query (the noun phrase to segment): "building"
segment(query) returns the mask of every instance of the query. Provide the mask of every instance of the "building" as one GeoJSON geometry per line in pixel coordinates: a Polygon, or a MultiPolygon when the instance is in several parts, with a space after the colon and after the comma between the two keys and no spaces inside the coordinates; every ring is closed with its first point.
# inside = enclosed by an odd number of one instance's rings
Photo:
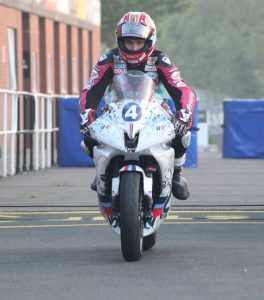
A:
{"type": "Polygon", "coordinates": [[[100,18],[101,4],[100,0],[0,0],[0,120],[0,176],[13,175],[22,171],[48,167],[57,162],[58,101],[59,97],[68,97],[68,95],[79,95],[84,85],[88,80],[92,66],[96,63],[100,55],[100,18]]]}
{"type": "Polygon", "coordinates": [[[6,89],[46,93],[71,94],[78,94],[87,80],[91,67],[96,61],[100,54],[100,0],[2,0],[0,3],[0,12],[1,16],[0,23],[0,89],[6,89]]]}

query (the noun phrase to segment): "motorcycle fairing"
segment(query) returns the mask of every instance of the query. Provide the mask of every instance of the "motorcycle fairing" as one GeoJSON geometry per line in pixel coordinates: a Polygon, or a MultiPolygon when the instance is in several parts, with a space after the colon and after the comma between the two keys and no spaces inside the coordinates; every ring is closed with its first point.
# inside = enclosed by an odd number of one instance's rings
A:
{"type": "Polygon", "coordinates": [[[160,114],[154,115],[156,114],[152,114],[147,124],[140,132],[138,145],[135,151],[138,152],[143,151],[147,149],[155,146],[158,144],[167,143],[173,139],[175,135],[175,131],[173,126],[172,124],[164,115],[160,114]]]}
{"type": "MultiPolygon", "coordinates": [[[[170,200],[171,192],[167,196],[163,197],[158,197],[153,205],[152,212],[152,216],[151,220],[146,222],[144,228],[143,232],[143,236],[147,236],[151,234],[157,230],[166,217],[169,212],[170,208],[170,200]]],[[[152,178],[146,176],[145,172],[140,166],[134,165],[124,165],[119,171],[119,173],[128,172],[138,172],[142,174],[143,180],[143,186],[144,196],[148,197],[152,199],[152,178]]],[[[118,234],[120,234],[120,230],[119,225],[116,218],[113,216],[111,207],[111,199],[108,203],[106,202],[99,201],[99,206],[100,204],[101,211],[104,216],[109,222],[113,230],[118,234]]],[[[120,176],[112,178],[112,197],[118,196],[119,192],[120,176]]],[[[103,196],[99,196],[99,198],[103,199],[103,196]]]]}
{"type": "Polygon", "coordinates": [[[143,85],[139,93],[136,92],[136,84],[131,84],[131,91],[128,88],[127,82],[131,83],[127,73],[120,80],[116,79],[116,86],[118,90],[116,94],[116,99],[109,103],[108,111],[98,118],[92,123],[90,133],[92,138],[96,139],[100,144],[94,148],[94,158],[97,175],[97,189],[99,204],[102,214],[108,221],[115,232],[120,235],[120,230],[118,217],[113,214],[112,204],[119,194],[119,189],[120,173],[125,172],[141,172],[143,180],[143,192],[145,196],[153,198],[152,215],[150,220],[145,222],[145,226],[143,232],[143,237],[151,234],[157,230],[162,222],[166,217],[170,208],[171,186],[174,164],[174,150],[170,147],[170,142],[175,136],[174,128],[170,120],[170,116],[155,99],[153,87],[153,83],[150,78],[146,78],[142,75],[144,86],[146,83],[147,91],[143,85]],[[152,156],[158,165],[160,175],[159,182],[160,190],[152,195],[153,182],[152,178],[146,176],[146,172],[140,164],[141,157],[148,156],[152,156]],[[114,165],[117,169],[108,177],[111,183],[111,192],[109,186],[106,187],[105,176],[106,172],[112,160],[118,157],[122,157],[122,163],[117,161],[114,165]],[[135,138],[138,133],[138,138],[134,144],[128,143],[127,136],[130,140],[135,138]]]}
{"type": "Polygon", "coordinates": [[[117,120],[114,113],[107,113],[102,115],[98,118],[93,123],[91,127],[91,137],[98,141],[100,143],[106,144],[109,145],[114,145],[116,149],[123,151],[126,151],[126,149],[124,141],[124,133],[122,129],[118,126],[117,125],[117,120]]]}

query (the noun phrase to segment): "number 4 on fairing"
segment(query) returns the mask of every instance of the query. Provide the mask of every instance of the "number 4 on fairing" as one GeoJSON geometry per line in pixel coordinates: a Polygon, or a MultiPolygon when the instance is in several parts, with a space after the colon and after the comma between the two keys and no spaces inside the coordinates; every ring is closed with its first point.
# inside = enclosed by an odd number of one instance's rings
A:
{"type": "Polygon", "coordinates": [[[124,121],[128,122],[139,121],[142,115],[141,107],[136,103],[134,102],[130,102],[124,106],[122,112],[122,116],[124,121]]]}

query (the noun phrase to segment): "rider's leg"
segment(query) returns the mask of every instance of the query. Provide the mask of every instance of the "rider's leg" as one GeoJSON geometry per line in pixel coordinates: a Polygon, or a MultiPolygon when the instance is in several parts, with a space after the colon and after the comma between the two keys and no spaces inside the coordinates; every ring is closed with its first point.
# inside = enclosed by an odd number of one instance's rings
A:
{"type": "Polygon", "coordinates": [[[174,197],[180,200],[185,200],[190,196],[190,192],[189,192],[186,180],[183,176],[182,173],[183,166],[185,162],[185,156],[187,149],[190,144],[191,134],[192,133],[188,132],[184,135],[177,135],[172,142],[172,147],[173,147],[175,151],[174,172],[172,182],[172,193],[174,197]]]}
{"type": "MultiPolygon", "coordinates": [[[[81,143],[81,147],[86,154],[93,158],[93,147],[98,145],[98,142],[93,139],[89,136],[86,136],[82,142],[81,143]]],[[[97,191],[96,177],[95,177],[90,186],[92,190],[97,191]]]]}

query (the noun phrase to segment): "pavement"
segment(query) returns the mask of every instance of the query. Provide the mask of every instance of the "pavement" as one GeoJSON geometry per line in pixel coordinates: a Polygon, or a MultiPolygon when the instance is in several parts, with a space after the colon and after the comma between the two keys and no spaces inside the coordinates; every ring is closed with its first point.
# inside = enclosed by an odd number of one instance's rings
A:
{"type": "MultiPolygon", "coordinates": [[[[199,150],[198,157],[198,166],[194,168],[185,168],[183,173],[187,180],[191,195],[189,199],[185,201],[180,201],[173,198],[172,205],[176,207],[215,207],[239,207],[244,210],[250,207],[263,209],[264,205],[264,186],[263,182],[264,174],[264,159],[223,159],[220,151],[211,151],[199,150]]],[[[56,209],[65,209],[65,207],[84,208],[97,206],[97,196],[95,192],[91,191],[89,186],[95,175],[95,168],[76,168],[78,167],[66,168],[53,167],[45,170],[28,172],[4,178],[0,178],[0,207],[1,211],[23,210],[49,210],[53,207],[56,209]]]]}

